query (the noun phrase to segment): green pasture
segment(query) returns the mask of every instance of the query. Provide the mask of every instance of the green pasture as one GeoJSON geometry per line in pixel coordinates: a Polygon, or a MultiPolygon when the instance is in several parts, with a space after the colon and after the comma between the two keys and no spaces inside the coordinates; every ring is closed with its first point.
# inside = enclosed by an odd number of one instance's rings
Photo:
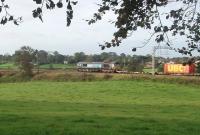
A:
{"type": "MultiPolygon", "coordinates": [[[[143,72],[148,73],[152,73],[152,68],[145,68],[144,67],[143,72]]],[[[157,72],[157,70],[159,69],[155,68],[155,72],[157,72]]]]}
{"type": "Polygon", "coordinates": [[[40,68],[45,69],[52,69],[50,68],[57,69],[64,69],[71,68],[75,68],[76,66],[72,64],[43,64],[45,65],[40,65],[40,68]]]}
{"type": "MultiPolygon", "coordinates": [[[[75,68],[76,66],[72,64],[46,64],[38,66],[42,69],[64,69],[71,68],[75,68]]],[[[0,69],[15,69],[18,67],[13,63],[8,63],[4,64],[0,64],[0,69]]],[[[36,66],[35,68],[37,68],[36,66]]]]}
{"type": "Polygon", "coordinates": [[[200,91],[199,87],[190,85],[189,86],[176,84],[170,84],[146,81],[101,81],[97,82],[38,82],[16,83],[0,83],[0,134],[3,135],[200,135],[200,91]]]}
{"type": "Polygon", "coordinates": [[[16,69],[17,67],[18,66],[14,65],[14,63],[7,63],[3,64],[0,64],[0,69],[16,69]]]}

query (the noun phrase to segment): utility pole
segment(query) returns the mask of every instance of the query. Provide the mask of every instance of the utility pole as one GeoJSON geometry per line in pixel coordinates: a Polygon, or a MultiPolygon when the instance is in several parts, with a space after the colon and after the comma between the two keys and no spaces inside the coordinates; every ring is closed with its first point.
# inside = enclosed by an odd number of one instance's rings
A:
{"type": "Polygon", "coordinates": [[[126,61],[124,57],[124,69],[126,65],[126,61]]]}
{"type": "Polygon", "coordinates": [[[37,74],[39,74],[39,53],[37,49],[36,52],[36,58],[37,70],[37,74]]]}
{"type": "Polygon", "coordinates": [[[152,75],[155,76],[155,56],[156,50],[161,49],[173,50],[171,47],[167,46],[153,46],[152,60],[152,75]]]}
{"type": "Polygon", "coordinates": [[[152,58],[152,75],[155,76],[155,57],[156,47],[154,45],[153,49],[152,58]]]}

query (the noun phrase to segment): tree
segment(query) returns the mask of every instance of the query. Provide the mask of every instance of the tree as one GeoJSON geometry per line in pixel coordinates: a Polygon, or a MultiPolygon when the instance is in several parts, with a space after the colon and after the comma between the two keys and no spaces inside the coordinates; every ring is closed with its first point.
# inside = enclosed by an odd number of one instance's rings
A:
{"type": "Polygon", "coordinates": [[[197,64],[197,73],[200,73],[200,62],[198,63],[197,64]]]}
{"type": "Polygon", "coordinates": [[[160,63],[157,68],[157,72],[164,72],[164,64],[162,63],[160,63]]]}
{"type": "Polygon", "coordinates": [[[22,72],[23,75],[28,76],[32,76],[33,73],[32,72],[33,66],[34,68],[33,61],[34,61],[36,57],[35,58],[36,53],[35,50],[28,46],[24,46],[19,49],[20,50],[15,51],[15,62],[18,66],[22,72]]]}
{"type": "Polygon", "coordinates": [[[76,64],[75,58],[72,56],[68,56],[70,55],[66,56],[66,60],[67,60],[69,64],[76,64]]]}
{"type": "Polygon", "coordinates": [[[119,62],[119,65],[121,69],[126,67],[127,61],[126,54],[122,53],[118,56],[117,56],[116,60],[118,64],[119,62]]]}
{"type": "MultiPolygon", "coordinates": [[[[38,7],[32,11],[32,15],[34,18],[38,18],[43,22],[42,16],[43,14],[43,10],[44,8],[50,10],[52,10],[56,8],[62,8],[63,6],[63,1],[61,0],[57,0],[57,2],[56,4],[54,0],[32,0],[34,3],[38,5],[38,7]]],[[[19,25],[22,21],[22,17],[16,17],[10,13],[8,12],[9,8],[10,8],[8,4],[6,4],[6,0],[1,0],[0,3],[0,13],[4,12],[4,14],[1,20],[0,24],[4,25],[9,22],[13,22],[15,25],[19,25]]],[[[67,18],[67,26],[69,26],[73,17],[73,5],[76,5],[77,3],[77,1],[70,0],[66,0],[67,8],[66,14],[67,18]]]]}
{"type": "MultiPolygon", "coordinates": [[[[195,50],[200,51],[199,40],[200,42],[200,34],[199,30],[200,26],[200,14],[198,8],[200,3],[199,0],[121,0],[123,1],[115,0],[102,0],[102,3],[98,5],[100,7],[97,13],[94,14],[94,18],[88,21],[89,24],[95,23],[96,21],[101,20],[102,16],[107,11],[113,11],[117,15],[117,19],[113,22],[118,30],[113,34],[114,38],[109,42],[105,42],[105,44],[101,45],[102,49],[118,46],[119,46],[122,40],[130,36],[133,32],[138,30],[138,28],[147,29],[154,29],[150,37],[147,41],[145,45],[155,36],[155,41],[159,43],[163,42],[179,53],[192,55],[191,52],[195,50]],[[187,47],[179,48],[172,46],[172,42],[170,41],[169,34],[173,36],[186,36],[187,47]],[[161,14],[160,9],[168,6],[172,3],[178,5],[182,5],[176,9],[172,9],[161,14]],[[172,20],[171,23],[163,23],[164,21],[168,21],[172,20]]],[[[136,51],[136,47],[131,50],[136,51]]]]}
{"type": "Polygon", "coordinates": [[[100,54],[102,62],[103,61],[107,61],[109,58],[109,54],[105,52],[104,52],[100,54]]]}
{"type": "MultiPolygon", "coordinates": [[[[147,41],[145,45],[153,38],[159,43],[163,42],[170,47],[176,51],[183,54],[188,55],[192,55],[192,51],[196,50],[200,53],[200,44],[199,46],[200,38],[200,31],[199,33],[200,25],[200,13],[199,9],[200,1],[198,0],[100,0],[102,1],[98,4],[99,8],[97,12],[94,15],[92,19],[86,20],[88,24],[92,24],[103,18],[101,17],[109,11],[113,12],[118,17],[112,23],[116,26],[117,30],[113,35],[113,39],[109,42],[105,42],[104,44],[99,44],[102,49],[119,46],[123,40],[132,35],[133,32],[138,30],[139,28],[153,30],[151,36],[147,41]],[[181,48],[177,48],[173,45],[169,35],[185,37],[187,45],[181,48]],[[181,5],[175,9],[167,10],[162,9],[164,9],[174,5],[181,5]],[[162,10],[165,12],[161,12],[161,8],[162,10]],[[168,23],[163,23],[167,21],[168,23]]],[[[34,9],[32,14],[34,18],[38,18],[43,21],[42,17],[44,9],[51,10],[56,8],[62,8],[64,3],[62,0],[33,0],[33,2],[37,4],[38,8],[34,9]]],[[[6,3],[6,0],[1,0],[0,12],[3,12],[3,8],[5,14],[1,20],[1,24],[5,24],[10,21],[14,21],[14,24],[19,25],[21,17],[17,18],[12,15],[8,12],[9,7],[6,3]]],[[[77,1],[70,0],[66,0],[65,2],[67,9],[66,13],[67,19],[67,26],[69,26],[73,17],[73,6],[77,4],[77,1]]],[[[136,47],[131,50],[136,51],[138,47],[136,47]]]]}
{"type": "Polygon", "coordinates": [[[3,55],[0,55],[0,64],[7,63],[12,61],[12,56],[9,54],[7,53],[3,55]]]}
{"type": "Polygon", "coordinates": [[[76,62],[80,62],[86,60],[86,56],[84,52],[78,52],[74,54],[74,58],[76,62]]]}
{"type": "Polygon", "coordinates": [[[47,52],[43,50],[39,50],[37,56],[38,54],[38,64],[47,64],[48,62],[48,53],[47,52]]]}
{"type": "Polygon", "coordinates": [[[128,70],[131,71],[138,72],[142,72],[144,67],[144,65],[143,58],[140,56],[133,56],[129,62],[128,65],[128,70]]]}
{"type": "Polygon", "coordinates": [[[63,64],[65,57],[63,55],[59,54],[59,52],[58,51],[54,51],[53,54],[54,54],[53,58],[54,56],[53,60],[54,58],[54,63],[59,64],[63,64]]]}
{"type": "Polygon", "coordinates": [[[92,57],[92,61],[97,62],[102,62],[101,56],[96,54],[95,53],[92,57]]]}

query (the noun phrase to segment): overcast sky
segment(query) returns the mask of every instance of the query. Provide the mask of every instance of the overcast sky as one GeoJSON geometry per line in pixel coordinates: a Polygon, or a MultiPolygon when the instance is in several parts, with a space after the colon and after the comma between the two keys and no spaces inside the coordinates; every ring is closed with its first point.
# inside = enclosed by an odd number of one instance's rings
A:
{"type": "MultiPolygon", "coordinates": [[[[26,45],[30,46],[35,49],[51,51],[57,51],[65,55],[83,51],[87,54],[101,53],[103,52],[98,45],[98,43],[103,43],[103,41],[109,41],[112,39],[112,35],[115,30],[114,25],[108,23],[109,20],[115,18],[115,16],[111,14],[107,14],[102,21],[100,21],[94,25],[88,26],[84,19],[88,19],[91,18],[94,12],[97,11],[98,6],[96,4],[99,0],[79,0],[78,5],[74,9],[74,18],[70,27],[66,27],[66,19],[65,8],[50,11],[45,9],[43,16],[44,22],[43,24],[39,19],[34,19],[32,16],[32,11],[38,6],[31,0],[9,0],[10,9],[9,12],[19,16],[23,16],[23,22],[20,26],[16,26],[11,23],[4,26],[0,26],[0,54],[11,53],[18,49],[22,46],[26,45]]],[[[157,45],[153,40],[148,46],[141,49],[136,52],[136,53],[131,51],[132,47],[142,46],[144,42],[150,35],[148,31],[144,31],[140,30],[140,31],[133,33],[132,37],[131,37],[123,42],[120,47],[108,49],[104,50],[107,52],[113,52],[131,54],[140,54],[144,55],[152,53],[152,46],[157,45]]],[[[182,56],[172,52],[168,51],[168,53],[164,50],[156,53],[159,55],[165,55],[170,57],[175,56],[182,56]]],[[[180,38],[178,43],[179,45],[183,43],[183,40],[180,38]]]]}

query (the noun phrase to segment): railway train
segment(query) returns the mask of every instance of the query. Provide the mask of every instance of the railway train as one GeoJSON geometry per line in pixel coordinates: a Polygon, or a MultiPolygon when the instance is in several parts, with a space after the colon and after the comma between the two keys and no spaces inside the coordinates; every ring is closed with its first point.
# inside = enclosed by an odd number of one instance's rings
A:
{"type": "MultiPolygon", "coordinates": [[[[137,72],[130,72],[121,70],[119,64],[114,62],[81,62],[77,63],[77,70],[81,72],[100,72],[117,73],[135,73],[137,72]]],[[[164,63],[163,72],[161,73],[157,73],[156,71],[156,74],[167,75],[173,75],[171,74],[178,75],[196,75],[196,65],[198,64],[186,64],[188,65],[178,64],[166,63],[165,65],[164,63]]],[[[140,73],[141,72],[139,72],[136,73],[140,73]]],[[[142,73],[144,73],[143,71],[142,73]]]]}
{"type": "Polygon", "coordinates": [[[113,72],[113,73],[117,71],[117,64],[113,62],[106,62],[108,63],[104,62],[78,62],[77,65],[77,69],[78,71],[87,72],[113,72]]]}

